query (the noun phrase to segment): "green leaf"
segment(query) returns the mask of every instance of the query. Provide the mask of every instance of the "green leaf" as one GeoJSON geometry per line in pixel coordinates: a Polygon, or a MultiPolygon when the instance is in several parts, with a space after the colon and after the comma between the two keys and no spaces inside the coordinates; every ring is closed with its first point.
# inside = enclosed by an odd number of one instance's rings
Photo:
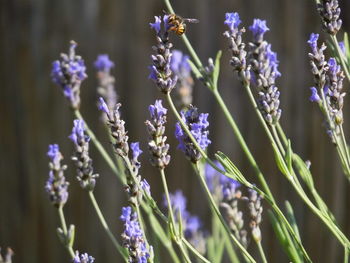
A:
{"type": "Polygon", "coordinates": [[[165,246],[167,246],[171,245],[171,243],[168,237],[163,228],[153,214],[149,214],[149,218],[150,224],[153,230],[153,231],[158,237],[165,246]]]}
{"type": "Polygon", "coordinates": [[[237,181],[250,188],[253,186],[247,181],[239,170],[227,156],[223,153],[219,151],[215,154],[217,160],[221,163],[224,168],[224,169],[226,172],[224,175],[233,179],[237,181]]]}
{"type": "Polygon", "coordinates": [[[68,232],[67,239],[68,237],[68,243],[70,247],[73,247],[75,236],[75,227],[74,225],[70,225],[68,232]]]}
{"type": "Polygon", "coordinates": [[[346,64],[349,65],[350,57],[350,49],[349,40],[347,32],[344,33],[344,38],[343,40],[345,45],[346,55],[346,64]]]}
{"type": "Polygon", "coordinates": [[[213,86],[213,90],[216,90],[218,86],[218,81],[220,70],[220,60],[222,55],[222,51],[220,50],[219,50],[216,56],[214,67],[212,78],[213,86]]]}
{"type": "Polygon", "coordinates": [[[287,165],[290,172],[292,171],[292,156],[293,152],[292,154],[291,143],[289,139],[288,140],[288,147],[286,153],[286,158],[285,156],[287,164],[287,165]]]}
{"type": "Polygon", "coordinates": [[[314,188],[314,184],[313,180],[312,175],[309,170],[304,161],[298,155],[294,153],[293,156],[293,161],[300,175],[303,180],[308,186],[311,190],[312,189],[314,188]]]}
{"type": "Polygon", "coordinates": [[[285,201],[285,203],[287,214],[287,218],[295,232],[297,237],[299,241],[300,243],[301,241],[301,240],[297,223],[296,222],[296,221],[293,209],[289,201],[285,201]]]}
{"type": "Polygon", "coordinates": [[[289,170],[284,161],[284,160],[279,153],[278,149],[275,148],[277,147],[273,145],[273,149],[275,157],[275,159],[277,166],[281,172],[283,174],[287,177],[289,177],[289,170]]]}

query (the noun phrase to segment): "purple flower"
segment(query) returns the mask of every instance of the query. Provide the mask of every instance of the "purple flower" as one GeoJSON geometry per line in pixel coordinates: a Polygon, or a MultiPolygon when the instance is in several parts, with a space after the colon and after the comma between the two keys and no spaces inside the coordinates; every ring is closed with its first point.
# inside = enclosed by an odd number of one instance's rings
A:
{"type": "Polygon", "coordinates": [[[73,40],[70,47],[69,54],[61,54],[61,61],[57,60],[53,62],[52,67],[51,76],[54,83],[61,87],[65,96],[70,102],[70,106],[74,109],[78,109],[80,105],[80,90],[81,82],[88,77],[85,72],[86,68],[83,59],[75,54],[75,49],[77,45],[73,40]]]}
{"type": "Polygon", "coordinates": [[[151,193],[150,186],[146,179],[143,179],[140,183],[141,187],[146,193],[148,196],[151,196],[151,193]]]}
{"type": "Polygon", "coordinates": [[[309,40],[307,42],[310,46],[313,52],[315,53],[315,51],[316,51],[318,47],[317,43],[319,38],[319,34],[317,34],[311,33],[309,40]]]}
{"type": "Polygon", "coordinates": [[[266,24],[266,21],[264,20],[258,19],[254,19],[253,24],[249,28],[252,33],[253,33],[254,41],[254,42],[258,43],[262,41],[263,40],[263,36],[269,29],[266,24]]]}
{"type": "Polygon", "coordinates": [[[78,141],[87,139],[85,140],[89,141],[89,140],[88,136],[84,134],[85,130],[84,123],[84,121],[79,119],[77,119],[72,122],[74,123],[71,135],[68,137],[76,144],[78,144],[78,141]]]}
{"type": "Polygon", "coordinates": [[[225,24],[229,27],[230,31],[234,31],[238,29],[238,27],[241,23],[241,21],[238,13],[234,12],[232,13],[226,13],[225,15],[225,19],[224,24],[225,24]]]}
{"type": "MultiPolygon", "coordinates": [[[[122,233],[123,245],[129,252],[129,261],[127,262],[134,263],[147,263],[148,258],[150,257],[150,253],[147,247],[144,239],[144,235],[138,221],[137,214],[132,212],[132,208],[130,206],[122,208],[122,214],[120,218],[124,223],[124,232],[122,233]]],[[[152,249],[152,247],[149,248],[152,249]]]]}
{"type": "MultiPolygon", "coordinates": [[[[180,213],[183,218],[186,218],[188,213],[186,209],[187,205],[187,200],[186,198],[181,190],[177,190],[174,194],[169,194],[170,199],[172,207],[172,208],[174,211],[174,213],[180,213]]],[[[164,203],[167,207],[167,204],[166,199],[164,203]]]]}
{"type": "Polygon", "coordinates": [[[151,28],[155,30],[157,34],[159,34],[161,29],[161,18],[162,17],[158,16],[153,17],[155,18],[155,22],[153,23],[151,23],[149,24],[151,28]]]}
{"type": "Polygon", "coordinates": [[[318,94],[318,92],[316,88],[315,87],[311,87],[310,89],[312,94],[311,94],[310,98],[309,98],[311,102],[320,102],[321,99],[320,98],[318,94]]]}
{"type": "Polygon", "coordinates": [[[99,71],[103,71],[108,72],[116,65],[113,64],[115,63],[110,60],[108,55],[106,54],[101,54],[100,56],[99,54],[94,64],[95,68],[99,71]]]}
{"type": "Polygon", "coordinates": [[[107,114],[108,116],[109,112],[110,114],[109,109],[106,103],[102,97],[100,97],[99,100],[99,110],[100,110],[107,114]]]}
{"type": "Polygon", "coordinates": [[[167,109],[162,106],[162,100],[156,100],[154,105],[150,105],[149,107],[149,111],[152,119],[158,119],[162,121],[163,121],[163,118],[161,118],[167,114],[167,109]]]}
{"type": "Polygon", "coordinates": [[[91,256],[90,257],[87,253],[79,254],[79,253],[77,250],[74,258],[73,261],[73,263],[93,263],[95,259],[91,256]]]}
{"type": "Polygon", "coordinates": [[[268,44],[266,50],[266,57],[269,64],[269,68],[271,68],[273,76],[276,78],[281,76],[281,74],[278,70],[279,62],[277,58],[277,53],[272,51],[271,48],[271,44],[268,44]]]}
{"type": "Polygon", "coordinates": [[[49,167],[50,167],[49,177],[45,185],[45,190],[48,194],[51,202],[55,207],[59,207],[64,205],[67,201],[68,197],[68,187],[69,183],[65,180],[64,171],[67,167],[65,165],[61,166],[61,161],[63,157],[59,150],[59,146],[57,144],[49,145],[49,150],[47,155],[50,159],[49,167]]]}
{"type": "Polygon", "coordinates": [[[317,4],[317,8],[322,19],[322,21],[323,29],[328,33],[335,36],[340,29],[342,24],[342,20],[340,18],[340,13],[341,11],[339,5],[338,0],[322,0],[317,4]]]}
{"type": "Polygon", "coordinates": [[[133,161],[136,163],[139,161],[137,160],[139,156],[143,151],[140,149],[139,145],[139,142],[133,142],[135,143],[130,143],[130,147],[132,151],[133,159],[133,161]]]}
{"type": "MultiPolygon", "coordinates": [[[[207,129],[210,123],[207,121],[208,115],[203,113],[199,114],[197,109],[191,105],[189,109],[186,112],[182,111],[181,114],[183,120],[188,127],[191,133],[203,151],[205,150],[211,142],[208,138],[209,131],[207,129]]],[[[179,144],[178,148],[183,151],[188,158],[193,162],[197,162],[201,157],[201,155],[194,145],[191,140],[182,128],[178,121],[176,124],[175,136],[178,140],[179,144]]]]}

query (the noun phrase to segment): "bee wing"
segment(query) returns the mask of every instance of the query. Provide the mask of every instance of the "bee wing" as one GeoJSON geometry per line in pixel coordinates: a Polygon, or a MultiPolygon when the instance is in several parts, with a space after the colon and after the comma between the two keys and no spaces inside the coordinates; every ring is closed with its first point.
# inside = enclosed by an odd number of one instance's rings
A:
{"type": "Polygon", "coordinates": [[[199,23],[199,20],[198,19],[190,18],[184,18],[183,20],[184,22],[193,23],[199,23]]]}

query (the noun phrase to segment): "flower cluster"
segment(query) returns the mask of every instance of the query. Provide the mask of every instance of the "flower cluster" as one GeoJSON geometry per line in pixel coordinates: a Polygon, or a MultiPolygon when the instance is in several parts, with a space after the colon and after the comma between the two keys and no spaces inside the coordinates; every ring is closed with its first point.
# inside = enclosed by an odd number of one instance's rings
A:
{"type": "Polygon", "coordinates": [[[345,93],[342,91],[343,87],[344,73],[341,68],[336,62],[335,58],[330,58],[327,62],[323,53],[326,48],[324,42],[319,49],[317,43],[319,35],[317,34],[311,34],[310,38],[308,42],[313,52],[309,54],[312,72],[314,76],[315,87],[311,87],[312,94],[309,100],[321,103],[321,99],[319,95],[320,92],[323,92],[326,101],[326,105],[324,105],[328,110],[331,119],[329,120],[332,122],[327,124],[331,130],[335,128],[335,132],[337,132],[337,126],[343,124],[343,115],[342,111],[344,100],[345,93]]]}
{"type": "Polygon", "coordinates": [[[77,178],[82,188],[91,191],[94,189],[96,183],[96,179],[98,176],[98,174],[94,174],[94,172],[92,164],[92,160],[89,155],[89,145],[90,137],[85,134],[85,128],[84,121],[79,119],[74,120],[74,124],[71,135],[69,137],[74,145],[74,154],[72,158],[77,168],[77,178]]]}
{"type": "Polygon", "coordinates": [[[148,146],[151,156],[150,160],[152,165],[160,169],[164,169],[168,165],[170,161],[170,155],[168,154],[169,146],[166,142],[167,137],[165,135],[164,137],[166,119],[167,109],[162,106],[162,100],[156,100],[154,105],[149,105],[149,111],[151,116],[151,120],[147,120],[145,123],[149,134],[149,139],[148,146]]]}
{"type": "Polygon", "coordinates": [[[124,223],[124,232],[122,233],[123,245],[129,252],[129,261],[127,262],[134,263],[147,263],[148,258],[150,258],[150,252],[148,248],[144,239],[144,234],[142,230],[138,221],[137,214],[134,212],[132,212],[132,208],[130,206],[122,208],[122,214],[120,218],[124,223]]]}
{"type": "Polygon", "coordinates": [[[169,36],[168,29],[169,31],[168,16],[164,15],[162,19],[160,16],[155,16],[155,22],[150,24],[151,28],[155,30],[157,35],[157,45],[152,47],[156,54],[151,56],[153,64],[150,68],[151,74],[150,72],[149,78],[153,80],[161,91],[166,94],[170,92],[175,86],[177,82],[177,77],[172,71],[170,67],[170,63],[172,55],[171,50],[173,45],[169,41],[169,36]]]}
{"type": "MultiPolygon", "coordinates": [[[[182,119],[189,129],[192,135],[200,146],[202,150],[205,150],[211,142],[208,137],[209,133],[208,129],[209,123],[207,119],[209,114],[201,113],[200,115],[197,108],[191,105],[187,111],[181,111],[181,115],[182,119]]],[[[175,136],[179,142],[178,148],[183,151],[188,159],[194,163],[198,162],[201,157],[200,153],[193,143],[190,138],[182,128],[178,121],[176,124],[175,136]]]]}
{"type": "Polygon", "coordinates": [[[83,59],[79,56],[75,54],[75,50],[78,45],[72,40],[69,51],[69,54],[61,54],[61,60],[57,60],[53,62],[52,67],[51,76],[54,83],[55,83],[63,89],[64,96],[69,100],[70,106],[74,109],[78,109],[80,105],[80,90],[81,82],[88,77],[85,72],[86,68],[83,59]]]}
{"type": "Polygon", "coordinates": [[[73,263],[92,263],[96,260],[91,256],[90,256],[86,253],[80,254],[77,250],[75,256],[73,259],[73,263]]]}
{"type": "Polygon", "coordinates": [[[268,124],[273,125],[277,123],[280,118],[282,110],[279,107],[280,103],[279,99],[280,93],[275,84],[276,77],[282,76],[278,69],[279,62],[277,59],[277,54],[271,50],[271,44],[264,40],[264,35],[269,29],[266,25],[266,21],[255,18],[253,24],[249,28],[253,35],[253,42],[249,42],[249,49],[248,56],[252,71],[255,73],[254,78],[254,82],[258,91],[258,96],[257,100],[259,108],[268,124]]]}
{"type": "Polygon", "coordinates": [[[97,71],[98,88],[97,89],[98,94],[105,99],[107,106],[111,109],[115,108],[114,107],[117,103],[117,94],[115,90],[115,78],[110,74],[111,69],[115,66],[113,62],[110,60],[108,55],[104,54],[98,56],[94,64],[95,67],[97,71]]]}
{"type": "Polygon", "coordinates": [[[107,117],[107,123],[110,128],[111,132],[111,136],[116,140],[113,142],[113,146],[117,154],[123,157],[127,157],[129,152],[128,138],[127,133],[125,129],[125,121],[121,119],[119,108],[122,107],[120,103],[116,104],[113,110],[110,110],[110,109],[102,97],[99,98],[100,103],[99,105],[99,109],[105,113],[107,117]]]}
{"type": "Polygon", "coordinates": [[[229,30],[224,32],[224,36],[229,40],[229,49],[232,55],[230,63],[234,70],[238,72],[238,76],[242,82],[249,83],[250,79],[250,68],[246,60],[247,53],[245,50],[245,44],[242,39],[242,35],[246,30],[243,28],[239,29],[239,25],[242,24],[238,13],[226,13],[225,18],[224,24],[228,26],[229,30]]]}
{"type": "MultiPolygon", "coordinates": [[[[207,164],[205,168],[205,175],[208,186],[220,208],[225,219],[232,232],[245,248],[248,246],[247,232],[244,226],[243,212],[239,206],[239,202],[242,198],[242,193],[239,188],[240,188],[240,184],[236,181],[221,174],[209,165],[207,164]]],[[[224,168],[217,162],[216,164],[222,169],[224,168]]]]}
{"type": "Polygon", "coordinates": [[[329,58],[328,65],[329,69],[326,75],[326,82],[325,91],[327,103],[329,108],[330,116],[333,122],[337,125],[341,125],[343,122],[343,116],[342,109],[344,104],[344,100],[345,92],[342,91],[343,87],[343,81],[345,77],[340,65],[339,66],[334,58],[329,58]]]}
{"type": "Polygon", "coordinates": [[[249,224],[252,231],[252,235],[253,239],[257,242],[260,242],[262,238],[261,235],[260,225],[262,220],[262,214],[263,208],[261,202],[262,198],[255,190],[249,189],[248,190],[249,194],[248,201],[248,207],[250,215],[250,224],[249,224]]]}
{"type": "MultiPolygon", "coordinates": [[[[203,231],[201,230],[202,224],[199,218],[190,214],[187,209],[187,199],[183,194],[181,190],[177,190],[174,194],[169,195],[172,208],[174,212],[176,222],[181,216],[182,222],[185,238],[189,240],[189,241],[201,254],[205,254],[206,250],[206,243],[203,231]]],[[[164,197],[164,204],[167,208],[168,204],[164,197]]]]}
{"type": "Polygon", "coordinates": [[[316,34],[312,33],[309,38],[308,43],[310,45],[311,51],[308,55],[310,59],[311,70],[314,77],[314,79],[315,87],[311,87],[311,90],[312,94],[310,98],[311,101],[316,102],[320,102],[320,98],[317,91],[321,91],[325,87],[326,81],[326,73],[328,69],[328,65],[325,59],[324,51],[326,48],[326,46],[323,42],[320,48],[318,46],[318,42],[319,34],[316,34]]]}
{"type": "Polygon", "coordinates": [[[14,254],[13,250],[12,249],[8,247],[5,255],[4,258],[2,257],[1,252],[1,247],[0,250],[0,263],[10,263],[12,262],[12,258],[14,254]]]}
{"type": "Polygon", "coordinates": [[[180,108],[184,108],[189,106],[192,102],[192,94],[194,82],[191,73],[191,68],[188,61],[190,56],[184,54],[179,50],[173,50],[172,55],[170,63],[170,67],[173,73],[177,76],[178,80],[176,86],[175,93],[176,103],[180,108]]]}
{"type": "Polygon", "coordinates": [[[59,207],[64,205],[67,201],[68,197],[68,187],[69,183],[65,180],[64,171],[67,167],[66,165],[61,165],[61,160],[62,162],[63,157],[59,150],[59,146],[57,144],[49,145],[49,150],[47,154],[50,160],[49,166],[50,170],[48,179],[45,186],[45,189],[49,196],[50,200],[55,207],[59,207]]]}
{"type": "Polygon", "coordinates": [[[330,34],[333,35],[337,34],[337,33],[340,29],[342,24],[342,20],[340,18],[340,13],[341,11],[339,5],[338,0],[321,0],[317,7],[318,10],[322,20],[322,24],[325,31],[330,34]]]}

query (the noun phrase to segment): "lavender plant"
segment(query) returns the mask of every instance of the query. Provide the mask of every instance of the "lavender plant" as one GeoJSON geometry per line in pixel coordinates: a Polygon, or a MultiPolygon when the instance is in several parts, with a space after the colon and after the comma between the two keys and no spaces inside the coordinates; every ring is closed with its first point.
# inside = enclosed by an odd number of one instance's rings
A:
{"type": "MultiPolygon", "coordinates": [[[[125,262],[160,262],[158,251],[152,247],[151,242],[159,241],[167,250],[172,262],[222,262],[225,252],[232,262],[268,262],[263,244],[263,232],[260,227],[263,217],[263,203],[270,206],[270,222],[282,247],[292,262],[312,262],[300,235],[291,205],[287,203],[285,213],[278,205],[266,179],[245,141],[233,117],[221,96],[218,85],[221,51],[214,59],[208,58],[208,65],[204,66],[185,35],[181,36],[192,59],[180,51],[173,49],[171,37],[177,37],[173,32],[174,27],[183,26],[184,21],[177,17],[169,1],[164,0],[170,14],[155,17],[155,22],[150,24],[156,35],[156,44],[151,55],[150,78],[166,98],[170,110],[164,107],[162,100],[157,100],[149,108],[150,117],[145,123],[148,136],[149,163],[157,169],[162,183],[167,211],[165,215],[151,195],[150,184],[141,176],[142,168],[139,157],[142,152],[139,142],[129,143],[129,137],[120,110],[115,89],[115,78],[110,74],[114,64],[107,55],[100,55],[95,62],[98,82],[99,108],[103,114],[117,161],[110,156],[83,119],[80,110],[80,89],[82,81],[86,78],[84,60],[75,54],[76,43],[72,41],[69,54],[61,54],[61,60],[53,62],[52,79],[63,91],[76,117],[70,138],[73,143],[74,151],[72,159],[76,167],[77,179],[81,187],[86,190],[100,222],[110,240],[125,262]],[[209,138],[209,113],[200,113],[192,104],[192,89],[194,82],[191,76],[191,70],[198,80],[212,92],[250,164],[254,170],[256,177],[251,182],[225,154],[219,151],[215,153],[216,162],[209,156],[207,148],[212,142],[209,138]],[[165,172],[171,161],[166,133],[167,115],[170,111],[176,116],[175,136],[179,143],[178,149],[183,152],[198,179],[210,205],[212,229],[208,231],[198,218],[188,212],[185,198],[180,190],[170,195],[165,172]],[[97,202],[93,192],[98,174],[94,171],[92,158],[89,153],[90,141],[96,146],[98,151],[123,185],[129,205],[123,207],[121,218],[124,229],[119,242],[110,229],[97,202]],[[250,251],[250,238],[258,246],[259,260],[250,251]],[[177,105],[183,110],[179,113],[173,101],[175,88],[182,101],[177,105]]],[[[295,153],[279,121],[281,117],[280,92],[275,81],[282,75],[278,69],[279,61],[270,44],[264,39],[264,35],[269,29],[265,20],[256,19],[249,28],[253,37],[246,41],[245,31],[238,13],[226,13],[224,23],[227,27],[224,37],[228,40],[228,49],[231,55],[230,64],[243,86],[274,151],[276,164],[281,173],[306,205],[330,231],[344,249],[344,262],[347,262],[350,249],[350,242],[340,227],[327,205],[317,191],[309,165],[295,153]]],[[[310,99],[318,104],[327,122],[327,131],[336,147],[345,173],[350,179],[350,156],[342,125],[344,121],[343,109],[344,101],[343,83],[348,71],[345,58],[349,55],[347,41],[343,46],[338,44],[336,36],[341,27],[340,12],[337,0],[323,0],[317,4],[324,29],[331,37],[338,55],[327,60],[324,53],[326,45],[317,46],[319,35],[313,33],[308,42],[311,48],[309,55],[314,82],[310,99]]],[[[64,175],[67,166],[61,164],[63,157],[57,144],[49,145],[50,171],[45,188],[51,202],[58,212],[61,225],[57,230],[60,240],[69,253],[72,262],[93,263],[95,258],[73,250],[75,230],[74,224],[67,228],[63,208],[68,200],[68,184],[64,175]]]]}

